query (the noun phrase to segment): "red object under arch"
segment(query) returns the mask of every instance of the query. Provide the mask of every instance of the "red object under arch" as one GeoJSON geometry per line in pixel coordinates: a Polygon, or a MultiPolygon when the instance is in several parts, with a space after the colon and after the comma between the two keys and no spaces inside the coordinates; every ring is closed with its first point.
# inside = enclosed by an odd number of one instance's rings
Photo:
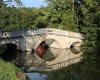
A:
{"type": "Polygon", "coordinates": [[[39,57],[42,58],[43,54],[45,53],[45,49],[41,46],[40,45],[36,48],[36,52],[39,57]]]}

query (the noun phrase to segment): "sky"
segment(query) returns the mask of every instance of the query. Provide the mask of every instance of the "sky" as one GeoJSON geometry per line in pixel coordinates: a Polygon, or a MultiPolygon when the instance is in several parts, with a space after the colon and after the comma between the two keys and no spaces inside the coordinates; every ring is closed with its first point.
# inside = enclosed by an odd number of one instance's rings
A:
{"type": "Polygon", "coordinates": [[[46,4],[45,0],[21,0],[24,6],[27,7],[36,7],[47,6],[47,2],[46,4]]]}
{"type": "MultiPolygon", "coordinates": [[[[21,0],[22,4],[26,7],[36,7],[47,6],[46,0],[21,0]]],[[[14,1],[15,0],[11,0],[14,2],[10,2],[10,4],[8,4],[9,7],[11,3],[11,5],[17,6],[15,2],[14,1]]],[[[10,1],[8,0],[2,0],[5,1],[10,1]]],[[[7,4],[7,2],[5,3],[7,4]]]]}

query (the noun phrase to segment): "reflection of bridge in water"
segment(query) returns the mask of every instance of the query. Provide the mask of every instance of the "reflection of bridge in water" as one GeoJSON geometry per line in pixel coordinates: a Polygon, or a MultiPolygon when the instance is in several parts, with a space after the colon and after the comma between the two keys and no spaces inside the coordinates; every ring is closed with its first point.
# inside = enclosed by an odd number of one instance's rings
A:
{"type": "Polygon", "coordinates": [[[75,57],[75,58],[67,60],[63,62],[58,63],[46,66],[47,67],[29,67],[31,68],[27,71],[48,71],[60,69],[64,67],[72,64],[75,63],[79,62],[81,59],[80,57],[75,57]]]}
{"type": "MultiPolygon", "coordinates": [[[[33,68],[37,70],[53,70],[61,68],[80,61],[82,52],[80,48],[80,44],[82,43],[83,36],[81,34],[73,32],[65,31],[56,29],[52,29],[44,28],[46,29],[29,30],[22,31],[8,32],[0,32],[0,45],[14,44],[19,52],[18,56],[16,57],[19,57],[17,61],[16,59],[17,64],[19,64],[27,68],[29,67],[29,70],[33,70],[31,69],[33,68]]],[[[9,46],[6,47],[9,48],[9,46]]],[[[9,55],[11,56],[10,53],[9,55]]],[[[6,53],[5,54],[6,56],[6,53]]]]}
{"type": "MultiPolygon", "coordinates": [[[[37,71],[38,70],[38,71],[50,71],[50,70],[57,70],[57,69],[60,69],[66,66],[73,64],[73,63],[76,63],[80,61],[82,57],[81,56],[82,53],[81,54],[77,54],[77,55],[72,55],[72,53],[70,52],[70,49],[66,49],[66,50],[65,49],[56,49],[56,48],[50,48],[51,49],[52,54],[57,54],[57,56],[55,58],[53,58],[53,60],[47,61],[47,59],[46,59],[47,57],[46,56],[49,56],[49,54],[44,54],[43,58],[42,59],[46,61],[44,63],[48,64],[46,66],[37,66],[37,67],[35,66],[35,67],[31,67],[29,68],[29,71],[37,71]],[[55,50],[55,51],[54,51],[55,50]],[[58,54],[57,53],[58,53],[58,54]]],[[[39,60],[36,61],[41,61],[41,58],[38,58],[39,60]]],[[[50,53],[50,52],[49,52],[50,53]]]]}

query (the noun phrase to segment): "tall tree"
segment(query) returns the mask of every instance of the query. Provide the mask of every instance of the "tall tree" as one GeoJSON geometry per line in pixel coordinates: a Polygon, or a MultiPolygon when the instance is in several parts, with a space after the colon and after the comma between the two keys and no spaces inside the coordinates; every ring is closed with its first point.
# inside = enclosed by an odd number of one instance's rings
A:
{"type": "Polygon", "coordinates": [[[48,0],[48,7],[50,14],[48,18],[48,19],[51,23],[51,26],[55,26],[53,27],[58,28],[66,30],[74,31],[78,31],[78,30],[76,22],[76,18],[77,20],[76,15],[74,10],[73,12],[73,1],[71,0],[48,0]]]}

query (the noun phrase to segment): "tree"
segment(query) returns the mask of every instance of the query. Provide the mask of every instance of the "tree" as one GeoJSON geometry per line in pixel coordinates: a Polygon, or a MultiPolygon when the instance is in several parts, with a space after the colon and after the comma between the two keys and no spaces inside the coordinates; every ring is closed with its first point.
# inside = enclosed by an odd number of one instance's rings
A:
{"type": "Polygon", "coordinates": [[[48,0],[48,10],[50,13],[48,17],[48,19],[52,28],[53,25],[55,28],[58,28],[66,30],[74,31],[78,31],[77,25],[76,22],[76,18],[77,20],[76,15],[74,10],[73,12],[73,1],[69,0],[48,0]]]}

